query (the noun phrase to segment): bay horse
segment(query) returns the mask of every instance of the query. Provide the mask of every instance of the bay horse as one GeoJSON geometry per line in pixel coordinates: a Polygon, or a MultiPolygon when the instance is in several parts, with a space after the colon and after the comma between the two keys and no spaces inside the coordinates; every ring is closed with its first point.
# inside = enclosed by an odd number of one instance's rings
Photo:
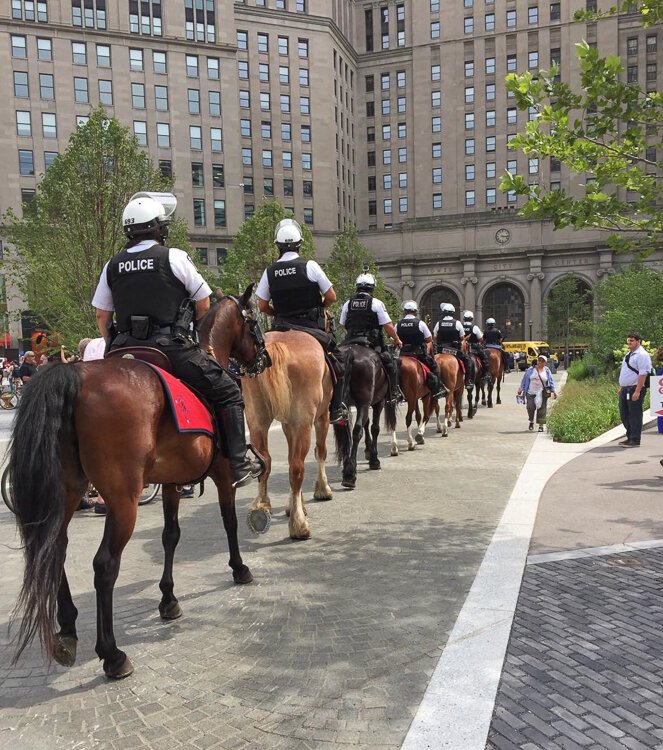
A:
{"type": "MultiPolygon", "coordinates": [[[[243,562],[239,550],[234,492],[229,464],[222,454],[215,455],[214,441],[208,435],[177,432],[159,376],[138,359],[115,358],[70,364],[57,363],[43,368],[24,387],[10,443],[8,469],[12,485],[11,501],[24,547],[25,565],[23,584],[12,620],[22,616],[14,662],[37,634],[45,654],[65,667],[75,664],[77,646],[76,619],[78,613],[71,596],[64,565],[67,546],[67,527],[90,481],[105,499],[107,510],[102,541],[93,561],[97,608],[97,636],[95,649],[109,678],[125,678],[134,671],[130,659],[117,646],[113,628],[113,590],[119,571],[122,553],[133,532],[142,488],[149,483],[162,483],[164,526],[162,538],[165,554],[159,611],[164,620],[180,618],[182,611],[174,592],[172,571],[174,554],[180,535],[178,520],[179,492],[176,486],[195,481],[208,472],[217,486],[219,503],[229,547],[229,564],[236,584],[251,583],[253,574],[243,562]],[[55,633],[55,617],[61,629],[55,633]]],[[[259,326],[250,308],[251,285],[241,298],[222,298],[200,325],[205,329],[213,327],[217,335],[217,357],[226,366],[230,355],[257,373],[265,363],[259,344],[259,326]]]]}
{"type": "MultiPolygon", "coordinates": [[[[426,426],[430,418],[433,408],[431,393],[426,385],[424,373],[421,363],[413,356],[401,355],[399,373],[399,384],[407,405],[406,420],[408,451],[415,450],[415,444],[423,445],[425,441],[424,435],[426,426]],[[417,423],[417,430],[413,439],[411,430],[413,414],[417,423]],[[420,399],[423,403],[423,414],[420,409],[419,404],[420,399]]],[[[399,454],[395,428],[392,432],[391,457],[399,454]]]]}
{"type": "Polygon", "coordinates": [[[467,367],[471,384],[467,387],[468,413],[467,415],[468,419],[472,419],[478,410],[478,404],[480,396],[483,375],[481,366],[477,356],[472,351],[466,340],[462,341],[462,351],[466,354],[469,365],[467,367]]]}
{"type": "Polygon", "coordinates": [[[352,490],[356,486],[357,470],[357,454],[362,435],[365,434],[366,449],[365,453],[370,469],[378,471],[381,467],[378,455],[378,438],[380,431],[380,418],[384,409],[385,414],[385,428],[391,432],[396,430],[396,408],[386,403],[389,392],[388,380],[379,354],[371,348],[360,343],[344,342],[339,346],[346,354],[345,358],[350,405],[356,406],[356,417],[351,433],[349,425],[334,425],[337,458],[342,464],[342,486],[352,490]],[[370,416],[372,409],[372,423],[370,416]]]}
{"type": "Polygon", "coordinates": [[[500,392],[501,384],[504,378],[504,365],[501,350],[489,347],[485,347],[488,358],[489,366],[489,376],[487,384],[487,404],[488,408],[493,408],[493,403],[492,396],[494,387],[496,390],[496,404],[501,404],[500,392]]]}
{"type": "MultiPolygon", "coordinates": [[[[319,467],[314,492],[314,500],[332,500],[332,491],[327,479],[325,464],[327,456],[326,442],[329,426],[329,408],[332,392],[332,381],[321,344],[311,335],[302,331],[284,331],[271,331],[265,334],[266,348],[273,364],[261,376],[244,382],[243,389],[246,405],[246,414],[252,445],[266,460],[266,470],[259,480],[258,494],[251,507],[252,510],[264,509],[271,514],[272,508],[268,490],[268,481],[271,470],[271,458],[268,448],[268,433],[274,419],[280,422],[287,441],[290,493],[286,513],[289,517],[289,534],[292,539],[308,539],[311,535],[310,525],[307,519],[302,492],[305,460],[310,447],[313,427],[315,430],[315,456],[319,467]]],[[[210,340],[214,350],[216,346],[213,335],[210,340]]]]}
{"type": "Polygon", "coordinates": [[[448,391],[445,401],[445,407],[444,420],[440,420],[440,412],[439,399],[435,404],[434,408],[437,422],[437,431],[444,437],[448,437],[448,428],[451,424],[453,411],[455,407],[455,428],[459,429],[463,420],[462,411],[462,402],[464,387],[464,373],[457,358],[453,355],[444,353],[437,353],[435,358],[440,374],[441,381],[448,391]]]}

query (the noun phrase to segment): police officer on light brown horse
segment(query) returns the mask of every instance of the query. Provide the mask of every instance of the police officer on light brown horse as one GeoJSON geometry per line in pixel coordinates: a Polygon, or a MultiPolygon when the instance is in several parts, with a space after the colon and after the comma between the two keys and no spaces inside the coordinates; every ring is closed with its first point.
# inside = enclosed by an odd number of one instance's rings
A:
{"type": "Polygon", "coordinates": [[[194,338],[194,322],[199,320],[209,311],[211,290],[183,250],[165,247],[171,215],[177,206],[175,196],[168,194],[136,193],[123,211],[123,226],[127,241],[125,249],[115,255],[104,267],[93,300],[99,332],[109,343],[109,349],[130,346],[145,346],[159,348],[168,358],[175,376],[193,387],[212,403],[231,468],[235,487],[240,487],[259,477],[264,470],[264,463],[260,457],[250,458],[245,438],[243,398],[238,386],[217,361],[199,347],[194,338]]]}
{"type": "Polygon", "coordinates": [[[303,331],[312,335],[322,346],[334,370],[335,380],[330,406],[330,420],[332,424],[345,422],[348,418],[348,412],[343,400],[345,387],[344,378],[344,365],[333,334],[326,330],[325,310],[336,301],[336,295],[331,282],[317,262],[300,257],[299,252],[304,241],[300,225],[294,219],[284,219],[276,226],[274,238],[279,254],[279,259],[266,268],[256,290],[260,312],[274,317],[273,330],[284,331],[292,330],[303,331]]]}

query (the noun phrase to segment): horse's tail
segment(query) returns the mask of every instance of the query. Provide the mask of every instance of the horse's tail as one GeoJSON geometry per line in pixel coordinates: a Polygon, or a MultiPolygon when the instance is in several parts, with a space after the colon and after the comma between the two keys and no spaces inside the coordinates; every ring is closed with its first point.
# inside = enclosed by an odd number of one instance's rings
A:
{"type": "Polygon", "coordinates": [[[288,348],[279,342],[271,342],[267,340],[267,348],[273,365],[266,369],[257,380],[264,402],[269,404],[272,414],[277,419],[278,415],[289,414],[292,399],[292,390],[290,381],[288,377],[288,348]]]}
{"type": "Polygon", "coordinates": [[[386,401],[385,406],[384,415],[385,415],[384,419],[385,429],[390,432],[394,432],[396,430],[397,416],[397,406],[386,401]]]}
{"type": "Polygon", "coordinates": [[[23,583],[12,619],[22,616],[14,663],[38,632],[43,649],[48,655],[52,654],[54,642],[54,626],[57,595],[64,567],[65,547],[63,536],[63,522],[65,515],[65,498],[60,451],[61,445],[75,440],[74,410],[81,387],[81,377],[78,367],[66,363],[45,367],[26,383],[17,410],[10,444],[8,469],[11,483],[11,499],[24,548],[25,564],[23,583]]]}
{"type": "MultiPolygon", "coordinates": [[[[352,445],[352,432],[349,421],[343,425],[333,424],[336,451],[335,453],[337,463],[341,465],[350,457],[352,445]]],[[[352,347],[344,348],[344,361],[345,371],[346,393],[349,392],[352,374],[352,369],[354,361],[354,353],[352,347]]]]}

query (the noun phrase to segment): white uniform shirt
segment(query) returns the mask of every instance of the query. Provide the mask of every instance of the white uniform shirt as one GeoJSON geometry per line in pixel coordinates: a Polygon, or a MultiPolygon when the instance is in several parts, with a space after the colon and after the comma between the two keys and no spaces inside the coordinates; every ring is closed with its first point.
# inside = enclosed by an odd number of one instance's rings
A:
{"type": "Polygon", "coordinates": [[[104,358],[106,343],[104,338],[99,337],[91,340],[85,348],[83,355],[83,361],[90,361],[104,358]]]}
{"type": "MultiPolygon", "coordinates": [[[[186,252],[176,248],[169,248],[169,262],[175,277],[183,283],[188,294],[197,302],[209,297],[213,292],[198,271],[186,252]]],[[[107,271],[108,263],[106,263],[102,271],[97,288],[93,297],[92,304],[95,308],[113,312],[114,308],[111,291],[107,281],[107,271]]],[[[128,249],[128,253],[136,253],[147,249],[155,244],[155,240],[144,240],[128,249]]]]}
{"type": "MultiPolygon", "coordinates": [[[[462,324],[459,320],[455,320],[455,329],[459,332],[461,337],[465,337],[465,332],[464,328],[462,324]]],[[[437,333],[439,329],[439,320],[435,326],[433,332],[433,336],[437,336],[437,333]]],[[[444,316],[443,319],[444,320],[452,319],[452,316],[444,316]]]]}
{"type": "Polygon", "coordinates": [[[619,385],[622,387],[631,387],[636,385],[640,375],[650,375],[652,367],[651,359],[648,353],[640,346],[630,353],[629,361],[627,366],[626,356],[622,362],[619,379],[619,385]]]}
{"type": "MultiPolygon", "coordinates": [[[[325,273],[316,261],[310,260],[307,261],[306,270],[309,281],[317,282],[322,296],[332,287],[332,283],[328,278],[325,273]]],[[[256,290],[256,296],[267,302],[272,298],[267,275],[267,269],[263,273],[256,290]]],[[[295,260],[300,257],[298,253],[290,251],[283,254],[276,262],[285,262],[295,260]]]]}
{"type": "MultiPolygon", "coordinates": [[[[382,326],[392,322],[384,304],[379,299],[372,297],[372,307],[371,305],[372,312],[376,313],[378,317],[378,323],[382,326]]],[[[339,320],[339,323],[344,326],[346,323],[349,305],[349,300],[344,303],[342,308],[339,320]]]]}
{"type": "Polygon", "coordinates": [[[475,324],[470,332],[473,333],[477,338],[480,342],[483,338],[483,334],[480,328],[475,324]]]}
{"type": "MultiPolygon", "coordinates": [[[[423,320],[419,320],[419,329],[424,335],[425,339],[431,338],[431,334],[430,330],[427,325],[423,320]]],[[[406,314],[403,319],[414,318],[418,317],[414,314],[406,314]]]]}

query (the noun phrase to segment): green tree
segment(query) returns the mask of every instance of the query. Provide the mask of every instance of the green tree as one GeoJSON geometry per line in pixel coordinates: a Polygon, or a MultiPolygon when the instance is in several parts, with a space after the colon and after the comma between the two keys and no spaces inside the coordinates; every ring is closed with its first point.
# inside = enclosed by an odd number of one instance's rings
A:
{"type": "MultiPolygon", "coordinates": [[[[68,346],[73,348],[81,337],[95,335],[95,315],[91,302],[103,265],[125,245],[121,219],[123,209],[133,193],[143,190],[169,191],[174,180],[163,177],[126,127],[99,107],[91,111],[89,120],[71,135],[66,150],[56,158],[38,184],[34,202],[24,208],[22,218],[11,209],[2,217],[3,231],[15,249],[8,249],[1,269],[19,289],[36,318],[42,320],[52,332],[59,332],[68,346]]],[[[176,219],[171,226],[171,244],[189,250],[185,221],[176,219]]]]}
{"type": "MultiPolygon", "coordinates": [[[[277,223],[285,218],[293,218],[292,212],[287,211],[277,200],[269,200],[261,204],[256,210],[253,215],[244,221],[234,239],[218,279],[220,285],[224,292],[232,294],[243,292],[250,283],[258,283],[265,268],[278,258],[278,251],[274,243],[274,231],[277,223]]],[[[302,225],[303,241],[301,256],[310,259],[315,259],[315,246],[311,232],[306,225],[302,225]]]]}
{"type": "Polygon", "coordinates": [[[572,274],[568,274],[552,287],[547,304],[547,333],[549,342],[553,345],[562,344],[565,348],[565,361],[568,361],[568,353],[569,345],[573,343],[586,343],[591,331],[592,322],[591,291],[584,285],[580,279],[572,274]]]}
{"type": "Polygon", "coordinates": [[[337,301],[331,308],[338,318],[341,309],[345,301],[354,294],[356,277],[366,269],[376,277],[375,296],[383,301],[393,320],[397,321],[400,317],[400,305],[396,297],[388,291],[380,275],[374,258],[370,252],[360,240],[356,228],[353,224],[348,224],[340,235],[336,239],[331,254],[325,266],[325,271],[332,282],[337,295],[337,301]]]}
{"type": "Polygon", "coordinates": [[[595,287],[595,303],[598,307],[597,323],[594,329],[594,343],[592,348],[606,361],[612,359],[612,352],[623,345],[629,331],[637,331],[655,346],[663,345],[663,315],[661,315],[661,302],[663,298],[663,276],[644,267],[638,265],[611,275],[595,287]]]}
{"type": "MultiPolygon", "coordinates": [[[[505,88],[514,94],[517,107],[522,111],[535,111],[536,117],[527,123],[526,130],[511,141],[510,148],[521,150],[530,157],[558,159],[579,182],[579,190],[547,190],[541,186],[531,187],[525,176],[507,173],[501,183],[501,188],[529,198],[520,213],[527,218],[552,220],[554,227],[591,228],[607,232],[613,249],[633,251],[643,257],[654,251],[663,237],[663,216],[660,171],[663,162],[656,160],[656,152],[662,146],[663,98],[662,93],[643,91],[636,83],[624,82],[624,64],[615,56],[601,57],[598,50],[584,41],[575,45],[580,77],[578,90],[559,79],[558,66],[538,73],[508,74],[505,88]]],[[[643,25],[648,26],[661,19],[661,1],[635,4],[643,25]]],[[[582,22],[617,13],[616,7],[601,13],[576,12],[575,19],[582,22]]],[[[624,13],[634,6],[624,1],[619,10],[624,13]]]]}

